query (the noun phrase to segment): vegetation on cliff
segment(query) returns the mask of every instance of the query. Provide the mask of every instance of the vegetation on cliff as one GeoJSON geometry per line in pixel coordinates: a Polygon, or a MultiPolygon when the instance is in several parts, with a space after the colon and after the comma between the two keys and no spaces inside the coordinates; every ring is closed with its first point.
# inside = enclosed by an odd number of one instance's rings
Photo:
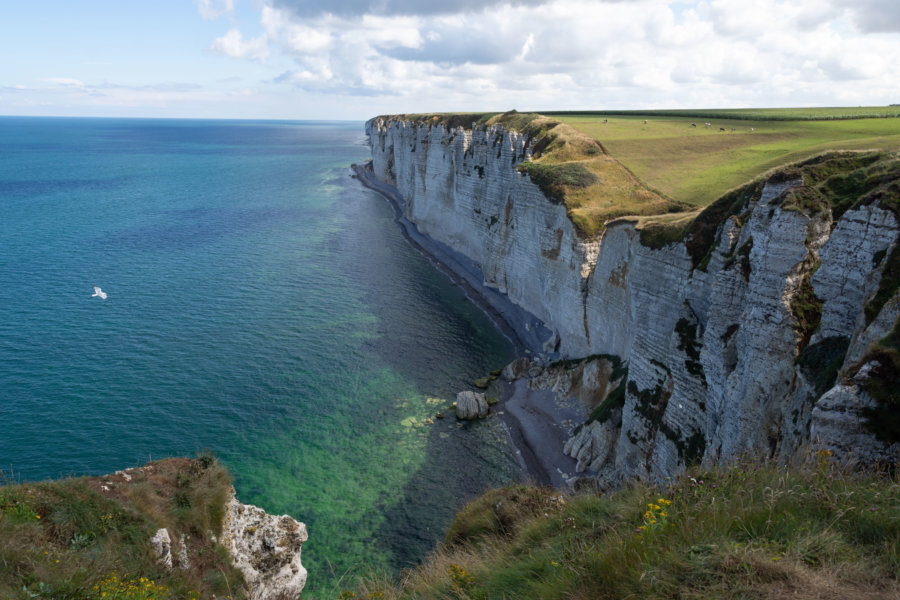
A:
{"type": "Polygon", "coordinates": [[[470,128],[474,125],[501,125],[506,129],[526,134],[530,139],[531,160],[519,163],[516,168],[529,176],[551,201],[565,205],[570,218],[582,234],[589,237],[599,234],[608,221],[621,216],[678,213],[691,209],[689,205],[665,198],[640,181],[616,159],[608,154],[602,144],[567,124],[540,114],[511,111],[505,113],[418,115],[404,115],[398,116],[418,124],[441,125],[449,129],[456,127],[470,128]]]}
{"type": "Polygon", "coordinates": [[[473,599],[736,598],[824,597],[859,598],[896,598],[900,590],[900,482],[895,478],[849,472],[832,464],[827,451],[810,456],[808,464],[795,468],[748,464],[704,470],[694,468],[677,480],[661,485],[638,483],[610,495],[587,490],[568,495],[550,489],[521,486],[492,490],[463,508],[447,535],[446,542],[421,565],[394,579],[371,575],[341,597],[394,599],[405,598],[473,599]]]}
{"type": "MultiPolygon", "coordinates": [[[[900,149],[900,112],[894,107],[867,107],[859,108],[634,111],[527,113],[420,114],[399,116],[419,124],[441,125],[449,129],[498,124],[531,137],[532,160],[518,164],[517,169],[529,175],[551,201],[565,204],[570,218],[582,234],[589,237],[599,234],[611,219],[631,217],[646,234],[646,242],[655,247],[683,239],[686,233],[696,228],[695,217],[717,229],[722,220],[710,218],[725,205],[759,187],[760,180],[788,164],[800,163],[833,150],[879,149],[880,156],[900,149]],[[713,213],[699,214],[704,207],[718,205],[713,213]]],[[[866,186],[853,177],[821,190],[838,217],[853,194],[866,186]]],[[[795,196],[799,205],[818,202],[820,194],[801,189],[795,196]]],[[[834,163],[827,168],[847,169],[834,163]]],[[[725,217],[736,213],[726,209],[725,217]]]]}
{"type": "Polygon", "coordinates": [[[0,597],[7,599],[45,598],[78,600],[103,598],[164,600],[172,599],[241,597],[242,574],[233,567],[224,549],[211,536],[220,536],[226,503],[231,493],[231,476],[210,455],[194,459],[168,459],[104,477],[84,477],[34,483],[8,484],[0,487],[0,597]],[[176,559],[174,569],[159,564],[149,541],[159,528],[169,529],[173,553],[179,557],[182,534],[189,554],[187,567],[176,559]]]}
{"type": "Polygon", "coordinates": [[[828,151],[875,149],[892,152],[900,149],[900,119],[895,108],[891,118],[875,118],[834,119],[840,112],[827,109],[778,109],[771,115],[766,111],[701,111],[696,117],[637,113],[613,115],[606,113],[570,115],[556,114],[555,118],[600,142],[606,151],[649,187],[668,198],[700,208],[708,205],[726,193],[783,165],[798,162],[828,151]]]}

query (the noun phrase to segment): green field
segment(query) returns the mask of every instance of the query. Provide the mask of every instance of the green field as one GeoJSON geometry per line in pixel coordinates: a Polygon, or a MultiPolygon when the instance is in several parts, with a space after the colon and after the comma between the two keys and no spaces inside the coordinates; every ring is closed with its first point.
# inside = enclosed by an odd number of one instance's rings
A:
{"type": "MultiPolygon", "coordinates": [[[[726,192],[784,164],[795,162],[829,150],[900,150],[900,118],[861,118],[833,120],[758,120],[754,121],[707,117],[701,118],[642,115],[554,115],[557,119],[596,139],[611,156],[620,162],[648,187],[673,200],[701,207],[708,205],[726,192]]],[[[799,116],[806,118],[812,113],[805,109],[799,116]]],[[[784,109],[771,109],[781,115],[788,114],[784,109]]],[[[761,116],[769,111],[759,110],[761,116]]]]}
{"type": "Polygon", "coordinates": [[[826,107],[804,108],[754,108],[732,109],[678,109],[637,111],[633,110],[595,111],[553,111],[540,113],[550,116],[563,117],[582,115],[593,116],[601,113],[606,116],[639,116],[643,118],[656,117],[680,117],[708,119],[777,120],[832,120],[870,118],[900,117],[900,105],[876,107],[826,107]]]}
{"type": "Polygon", "coordinates": [[[634,111],[524,113],[454,113],[402,115],[395,116],[418,123],[454,128],[496,124],[529,135],[532,158],[515,167],[521,172],[527,173],[551,201],[565,205],[570,218],[584,237],[597,236],[614,219],[628,217],[642,229],[653,224],[659,242],[671,242],[680,236],[703,209],[727,194],[774,171],[828,152],[877,150],[893,163],[892,172],[898,171],[896,151],[900,150],[900,106],[885,107],[772,109],[717,109],[634,111]]]}

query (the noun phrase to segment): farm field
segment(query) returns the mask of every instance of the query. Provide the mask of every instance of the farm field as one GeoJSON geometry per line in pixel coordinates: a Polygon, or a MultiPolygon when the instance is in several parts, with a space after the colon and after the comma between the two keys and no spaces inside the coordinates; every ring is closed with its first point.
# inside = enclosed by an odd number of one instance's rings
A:
{"type": "Polygon", "coordinates": [[[828,150],[900,150],[900,118],[834,118],[826,120],[805,120],[828,109],[793,109],[799,120],[781,120],[792,111],[788,109],[760,109],[752,111],[707,111],[704,117],[672,116],[656,114],[583,114],[551,113],[552,117],[597,140],[611,157],[617,160],[649,188],[670,199],[700,207],[708,205],[726,192],[751,180],[778,166],[801,160],[828,150]],[[769,113],[777,114],[778,120],[766,118],[769,113]]]}

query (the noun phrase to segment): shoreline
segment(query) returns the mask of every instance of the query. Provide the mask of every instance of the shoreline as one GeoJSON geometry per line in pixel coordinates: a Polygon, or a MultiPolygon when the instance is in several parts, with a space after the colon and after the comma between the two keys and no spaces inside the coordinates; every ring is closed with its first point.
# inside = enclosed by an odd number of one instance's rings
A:
{"type": "Polygon", "coordinates": [[[501,381],[501,400],[495,413],[503,422],[521,465],[536,484],[562,489],[570,487],[570,481],[575,475],[576,461],[563,452],[563,447],[568,436],[563,423],[568,414],[560,408],[555,392],[549,389],[533,390],[528,387],[527,379],[521,378],[511,382],[501,381]]]}
{"type": "MultiPolygon", "coordinates": [[[[394,213],[394,219],[410,244],[453,282],[462,288],[467,298],[483,311],[513,346],[516,356],[546,357],[543,347],[544,340],[551,338],[551,333],[537,318],[514,304],[505,295],[484,285],[480,270],[476,265],[466,268],[471,260],[441,243],[419,232],[415,224],[406,218],[401,208],[403,200],[396,188],[375,178],[367,164],[352,164],[351,170],[362,185],[378,193],[388,201],[394,213]]],[[[531,480],[540,485],[551,485],[558,488],[568,487],[570,478],[575,474],[575,460],[563,453],[563,445],[567,438],[563,423],[568,415],[559,405],[555,393],[550,390],[531,390],[525,378],[510,382],[497,380],[496,385],[500,386],[500,401],[492,412],[502,423],[521,466],[531,480]]]]}
{"type": "Polygon", "coordinates": [[[552,332],[535,316],[512,302],[506,295],[485,285],[480,267],[464,255],[420,232],[416,224],[407,219],[402,209],[403,200],[396,187],[376,179],[367,164],[352,164],[350,169],[363,186],[377,192],[387,200],[394,212],[394,217],[408,241],[440,271],[462,288],[468,298],[490,318],[501,332],[513,345],[516,356],[532,355],[539,357],[549,357],[542,345],[552,337],[552,332]]]}

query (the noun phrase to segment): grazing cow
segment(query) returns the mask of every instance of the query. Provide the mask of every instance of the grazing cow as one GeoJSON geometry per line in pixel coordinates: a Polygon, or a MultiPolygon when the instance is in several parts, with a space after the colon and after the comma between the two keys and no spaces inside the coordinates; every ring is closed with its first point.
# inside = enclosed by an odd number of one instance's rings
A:
{"type": "Polygon", "coordinates": [[[646,124],[649,122],[646,120],[644,120],[643,123],[646,124]]]}
{"type": "Polygon", "coordinates": [[[720,126],[719,131],[724,132],[727,130],[723,127],[721,127],[720,126]]]}
{"type": "Polygon", "coordinates": [[[604,119],[603,122],[605,125],[608,121],[608,119],[604,119]]]}
{"type": "Polygon", "coordinates": [[[750,129],[751,133],[752,132],[755,130],[752,126],[750,129]]]}
{"type": "Polygon", "coordinates": [[[691,128],[692,127],[696,127],[696,123],[690,123],[691,128]]]}
{"type": "Polygon", "coordinates": [[[704,124],[705,126],[706,127],[710,127],[711,125],[712,124],[708,122],[704,124]]]}

